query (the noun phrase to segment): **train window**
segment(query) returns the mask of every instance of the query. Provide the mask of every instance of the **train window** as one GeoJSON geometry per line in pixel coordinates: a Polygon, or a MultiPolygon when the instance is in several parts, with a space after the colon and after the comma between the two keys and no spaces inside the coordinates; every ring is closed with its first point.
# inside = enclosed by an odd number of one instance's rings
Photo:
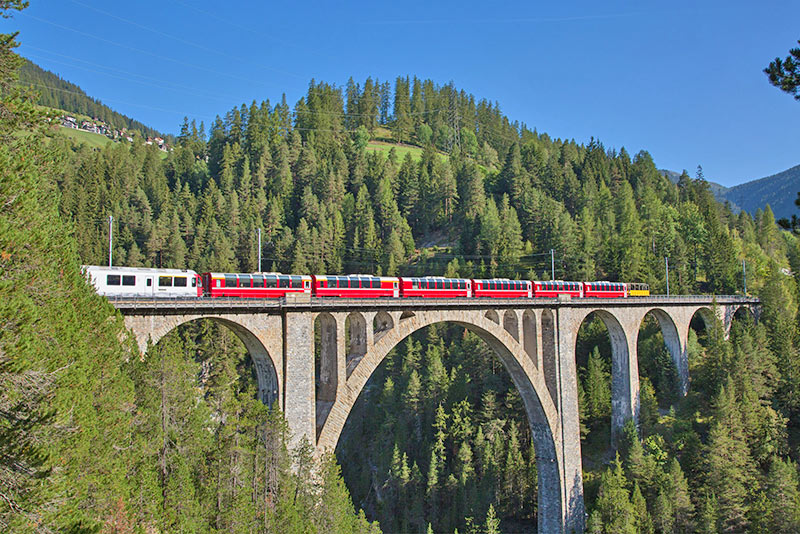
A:
{"type": "Polygon", "coordinates": [[[237,280],[238,278],[235,274],[231,275],[226,274],[224,277],[225,286],[223,287],[229,288],[233,288],[237,287],[237,280]]]}
{"type": "Polygon", "coordinates": [[[134,286],[135,284],[135,276],[131,275],[123,275],[122,278],[122,285],[125,286],[134,286]]]}
{"type": "Polygon", "coordinates": [[[106,284],[109,285],[116,285],[116,286],[120,285],[120,281],[121,279],[120,275],[107,275],[107,279],[106,284]]]}
{"type": "Polygon", "coordinates": [[[146,286],[149,287],[153,286],[152,285],[152,278],[147,278],[146,282],[146,286]]]}
{"type": "Polygon", "coordinates": [[[269,277],[265,277],[265,287],[270,288],[276,288],[277,286],[277,277],[273,276],[267,276],[269,277]]]}
{"type": "Polygon", "coordinates": [[[459,283],[459,288],[462,289],[466,289],[466,282],[463,280],[462,279],[459,283]]]}
{"type": "Polygon", "coordinates": [[[191,287],[196,287],[197,279],[193,277],[191,280],[191,287]]]}
{"type": "Polygon", "coordinates": [[[444,283],[444,289],[451,289],[451,284],[450,280],[445,280],[444,283]]]}
{"type": "Polygon", "coordinates": [[[285,288],[289,287],[290,280],[288,276],[278,276],[278,287],[281,288],[285,288]]]}
{"type": "Polygon", "coordinates": [[[168,276],[159,276],[159,281],[158,285],[161,287],[171,287],[172,285],[172,277],[168,276]]]}
{"type": "Polygon", "coordinates": [[[371,282],[371,287],[374,288],[379,289],[381,286],[381,280],[378,278],[373,278],[371,282]]]}
{"type": "Polygon", "coordinates": [[[296,288],[303,288],[303,286],[302,277],[298,275],[292,275],[291,278],[291,287],[296,288]]]}
{"type": "Polygon", "coordinates": [[[253,287],[262,288],[264,287],[264,277],[259,275],[255,275],[257,276],[253,276],[253,287]]]}
{"type": "Polygon", "coordinates": [[[187,278],[185,277],[174,277],[174,286],[177,287],[187,287],[187,278]]]}
{"type": "Polygon", "coordinates": [[[443,289],[443,281],[441,280],[437,280],[436,283],[436,289],[443,289]]]}

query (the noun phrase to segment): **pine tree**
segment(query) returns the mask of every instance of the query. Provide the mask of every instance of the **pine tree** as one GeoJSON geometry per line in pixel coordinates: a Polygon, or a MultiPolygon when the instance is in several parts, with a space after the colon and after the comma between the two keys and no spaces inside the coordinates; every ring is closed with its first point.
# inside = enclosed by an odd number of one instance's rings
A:
{"type": "Polygon", "coordinates": [[[501,534],[500,527],[500,521],[497,517],[493,505],[490,504],[487,512],[486,521],[485,534],[501,534]]]}
{"type": "Polygon", "coordinates": [[[748,525],[747,516],[749,505],[746,489],[753,484],[751,461],[744,437],[741,420],[736,401],[733,383],[730,377],[725,385],[721,388],[714,402],[714,420],[709,432],[708,449],[706,459],[706,476],[708,487],[717,497],[718,528],[723,532],[741,532],[746,530],[748,525]]]}
{"type": "Polygon", "coordinates": [[[785,461],[775,456],[766,479],[766,496],[772,512],[767,519],[767,523],[770,532],[781,534],[800,531],[800,491],[798,491],[798,479],[797,470],[792,461],[785,461]]]}
{"type": "Polygon", "coordinates": [[[595,508],[590,518],[590,532],[599,532],[605,534],[636,534],[636,520],[635,511],[630,501],[629,494],[626,488],[627,483],[618,454],[616,460],[612,462],[612,466],[606,469],[602,476],[595,508]]]}
{"type": "Polygon", "coordinates": [[[647,509],[645,500],[639,488],[638,484],[634,484],[634,488],[631,497],[631,503],[635,517],[636,531],[640,534],[654,534],[654,529],[653,523],[647,509]]]}
{"type": "Polygon", "coordinates": [[[586,415],[593,425],[597,425],[602,420],[610,416],[611,401],[610,376],[605,361],[600,355],[598,347],[594,347],[588,361],[584,389],[586,401],[586,415]]]}

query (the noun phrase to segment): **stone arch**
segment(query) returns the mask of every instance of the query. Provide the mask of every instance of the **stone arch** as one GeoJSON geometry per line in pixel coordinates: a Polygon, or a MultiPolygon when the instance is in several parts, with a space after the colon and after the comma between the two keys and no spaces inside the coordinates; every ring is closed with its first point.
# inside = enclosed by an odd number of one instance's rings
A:
{"type": "Polygon", "coordinates": [[[523,313],[522,329],[523,333],[523,344],[525,352],[530,358],[532,362],[538,369],[540,366],[538,359],[537,319],[535,313],[531,310],[525,310],[523,313]]]}
{"type": "Polygon", "coordinates": [[[492,348],[507,370],[523,401],[531,430],[537,459],[539,494],[539,532],[563,532],[565,521],[582,523],[583,517],[582,485],[581,480],[565,482],[562,475],[561,428],[556,408],[548,393],[542,377],[528,357],[524,356],[522,347],[502,327],[479,312],[454,311],[419,312],[414,320],[402,323],[375,343],[348,379],[345,393],[338,398],[318,439],[318,450],[335,449],[348,416],[369,379],[390,351],[404,339],[418,330],[436,323],[448,322],[460,325],[475,333],[492,348]],[[578,511],[573,511],[577,518],[564,518],[567,498],[578,511]]]}
{"type": "Polygon", "coordinates": [[[503,326],[506,331],[517,341],[519,341],[519,335],[518,320],[516,312],[513,310],[505,310],[503,318],[503,326]]]}
{"type": "Polygon", "coordinates": [[[499,325],[500,321],[498,313],[494,310],[490,309],[485,312],[485,317],[492,321],[493,322],[499,325]]]}
{"type": "Polygon", "coordinates": [[[367,340],[366,321],[363,315],[358,312],[351,312],[347,317],[345,321],[345,331],[347,336],[346,357],[346,362],[347,376],[349,377],[352,372],[367,352],[367,340]]]}
{"type": "Polygon", "coordinates": [[[556,332],[555,323],[553,312],[549,309],[544,309],[541,316],[542,348],[542,372],[550,395],[557,408],[559,407],[558,402],[558,369],[556,356],[557,350],[556,332]]]}
{"type": "Polygon", "coordinates": [[[696,327],[698,324],[698,318],[700,322],[702,322],[703,327],[707,332],[713,326],[714,322],[718,320],[717,315],[712,308],[702,306],[693,312],[690,321],[690,327],[696,327]]]}
{"type": "MultiPolygon", "coordinates": [[[[266,404],[270,405],[281,399],[281,382],[279,378],[283,362],[275,361],[272,351],[267,351],[263,332],[256,333],[257,329],[252,325],[246,325],[232,317],[225,317],[217,315],[192,315],[190,316],[174,316],[151,329],[148,338],[144,340],[144,347],[146,349],[148,341],[154,345],[168,333],[184,324],[199,320],[210,320],[225,326],[241,340],[248,352],[255,366],[258,384],[258,398],[266,404]]],[[[126,316],[126,325],[130,327],[129,318],[126,316]]],[[[141,353],[146,353],[143,348],[141,353]]],[[[140,349],[142,344],[140,340],[140,349]]]]}
{"type": "Polygon", "coordinates": [[[611,411],[611,428],[612,440],[614,444],[620,435],[626,421],[632,418],[638,422],[639,402],[638,366],[635,359],[630,357],[628,337],[621,323],[615,315],[603,309],[586,309],[576,322],[578,326],[572,335],[572,346],[575,347],[573,354],[577,354],[577,338],[579,329],[592,313],[602,320],[608,332],[611,346],[611,391],[612,406],[611,411]]]}
{"type": "Polygon", "coordinates": [[[374,341],[376,342],[394,327],[394,321],[390,314],[385,311],[379,311],[375,316],[373,320],[373,331],[374,341]]]}
{"type": "MultiPolygon", "coordinates": [[[[639,325],[639,330],[646,319],[647,315],[652,315],[657,321],[660,327],[665,346],[671,357],[676,369],[678,382],[677,387],[681,396],[685,396],[688,392],[689,380],[688,357],[682,342],[675,322],[669,314],[660,308],[654,308],[647,311],[643,317],[639,325]]],[[[638,349],[638,339],[637,341],[637,351],[638,349]]]]}
{"type": "Polygon", "coordinates": [[[317,392],[317,401],[335,401],[338,377],[337,372],[338,349],[337,336],[337,322],[330,313],[324,312],[318,314],[315,320],[315,356],[317,360],[315,364],[317,392]]]}
{"type": "Polygon", "coordinates": [[[731,317],[733,321],[745,321],[751,324],[756,323],[757,318],[754,310],[749,306],[744,305],[740,305],[740,306],[733,308],[733,312],[731,317]]]}

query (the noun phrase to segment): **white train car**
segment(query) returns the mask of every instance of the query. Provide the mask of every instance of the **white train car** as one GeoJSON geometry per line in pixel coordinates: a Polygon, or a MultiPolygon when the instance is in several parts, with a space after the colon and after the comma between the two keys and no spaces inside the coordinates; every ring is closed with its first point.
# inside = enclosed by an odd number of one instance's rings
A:
{"type": "Polygon", "coordinates": [[[115,267],[93,266],[82,266],[84,272],[99,294],[105,296],[158,297],[195,297],[202,296],[201,279],[194,270],[138,268],[134,267],[115,267]]]}

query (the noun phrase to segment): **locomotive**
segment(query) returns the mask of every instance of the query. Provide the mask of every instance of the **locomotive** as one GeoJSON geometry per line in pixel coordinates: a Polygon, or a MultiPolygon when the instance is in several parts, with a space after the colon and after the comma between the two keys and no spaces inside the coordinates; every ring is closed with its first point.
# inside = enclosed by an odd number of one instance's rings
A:
{"type": "Polygon", "coordinates": [[[104,296],[174,298],[186,297],[205,298],[231,297],[246,298],[278,298],[295,293],[324,298],[580,298],[623,298],[650,295],[648,284],[601,281],[586,282],[570,281],[531,281],[527,280],[451,278],[438,276],[412,277],[389,277],[361,274],[339,275],[299,275],[276,273],[223,273],[207,272],[199,274],[192,270],[119,267],[83,266],[84,272],[99,293],[104,296]]]}

